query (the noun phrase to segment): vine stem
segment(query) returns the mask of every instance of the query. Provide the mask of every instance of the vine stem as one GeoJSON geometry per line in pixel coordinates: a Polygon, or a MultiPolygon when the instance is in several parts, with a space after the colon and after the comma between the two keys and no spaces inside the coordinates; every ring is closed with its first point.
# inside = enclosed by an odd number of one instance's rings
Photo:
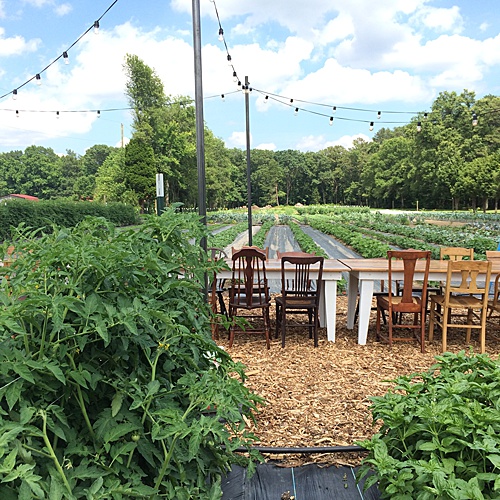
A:
{"type": "Polygon", "coordinates": [[[69,483],[62,467],[58,460],[47,434],[47,416],[45,411],[41,410],[40,413],[42,420],[43,424],[42,429],[44,442],[54,463],[56,468],[59,473],[64,484],[70,494],[72,494],[71,487],[69,483]]]}

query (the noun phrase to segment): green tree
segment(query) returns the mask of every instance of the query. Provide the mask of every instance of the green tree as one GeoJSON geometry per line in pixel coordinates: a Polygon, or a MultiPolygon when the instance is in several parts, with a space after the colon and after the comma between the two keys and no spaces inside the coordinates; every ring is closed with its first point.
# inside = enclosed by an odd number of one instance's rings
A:
{"type": "Polygon", "coordinates": [[[134,193],[136,197],[137,203],[141,208],[141,212],[144,213],[155,196],[156,171],[155,166],[155,160],[153,148],[139,136],[132,138],[125,148],[124,164],[124,179],[127,190],[134,193]]]}

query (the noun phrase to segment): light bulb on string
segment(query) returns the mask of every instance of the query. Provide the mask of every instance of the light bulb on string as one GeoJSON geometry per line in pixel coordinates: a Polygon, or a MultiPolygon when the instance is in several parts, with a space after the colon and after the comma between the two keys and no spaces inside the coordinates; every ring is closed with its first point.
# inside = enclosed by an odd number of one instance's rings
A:
{"type": "Polygon", "coordinates": [[[329,121],[329,125],[332,126],[334,122],[334,120],[333,116],[331,117],[330,117],[329,121]]]}
{"type": "Polygon", "coordinates": [[[237,86],[240,87],[241,87],[242,84],[241,81],[238,81],[237,86]]]}
{"type": "Polygon", "coordinates": [[[373,131],[374,127],[374,122],[370,122],[369,126],[369,130],[372,131],[373,131]]]}
{"type": "Polygon", "coordinates": [[[221,42],[223,42],[224,38],[224,32],[222,27],[219,28],[218,36],[218,40],[221,42]]]}
{"type": "Polygon", "coordinates": [[[97,118],[100,118],[101,117],[101,113],[100,110],[97,110],[97,118]]]}
{"type": "Polygon", "coordinates": [[[16,110],[16,118],[19,118],[19,112],[20,111],[16,110]]]}
{"type": "Polygon", "coordinates": [[[224,103],[225,101],[225,95],[223,94],[221,94],[221,98],[224,103]]]}
{"type": "Polygon", "coordinates": [[[236,82],[238,81],[238,79],[236,71],[233,71],[233,81],[236,82]]]}
{"type": "Polygon", "coordinates": [[[12,99],[15,100],[17,99],[18,91],[19,90],[15,89],[12,92],[12,99]]]}
{"type": "Polygon", "coordinates": [[[294,113],[295,116],[297,116],[299,111],[299,108],[295,108],[294,113]]]}
{"type": "Polygon", "coordinates": [[[424,119],[426,120],[428,118],[428,114],[426,111],[424,114],[424,119]]]}
{"type": "Polygon", "coordinates": [[[40,74],[36,74],[35,78],[37,86],[41,86],[42,83],[40,74]]]}
{"type": "Polygon", "coordinates": [[[334,105],[332,109],[334,114],[335,112],[336,114],[337,107],[335,106],[334,105]]]}
{"type": "Polygon", "coordinates": [[[290,98],[290,103],[293,103],[294,101],[293,97],[291,100],[290,98]]]}
{"type": "Polygon", "coordinates": [[[421,128],[421,124],[420,120],[417,124],[417,131],[418,133],[421,132],[422,126],[421,128]]]}
{"type": "Polygon", "coordinates": [[[97,35],[99,32],[100,24],[99,26],[99,22],[97,19],[94,23],[94,33],[97,35]]]}
{"type": "Polygon", "coordinates": [[[476,113],[473,113],[472,118],[472,124],[474,127],[478,125],[478,118],[476,113]]]}
{"type": "Polygon", "coordinates": [[[227,57],[228,65],[231,66],[232,66],[232,59],[230,54],[228,54],[227,57]]]}
{"type": "Polygon", "coordinates": [[[381,111],[378,111],[377,114],[377,119],[380,119],[381,117],[381,111]]]}
{"type": "Polygon", "coordinates": [[[63,57],[64,62],[67,66],[69,63],[69,57],[67,52],[65,50],[62,55],[63,57]]]}
{"type": "Polygon", "coordinates": [[[266,104],[267,103],[269,102],[269,97],[267,94],[264,99],[266,104]]]}
{"type": "Polygon", "coordinates": [[[60,116],[60,112],[58,111],[56,111],[56,117],[58,120],[60,116]]]}

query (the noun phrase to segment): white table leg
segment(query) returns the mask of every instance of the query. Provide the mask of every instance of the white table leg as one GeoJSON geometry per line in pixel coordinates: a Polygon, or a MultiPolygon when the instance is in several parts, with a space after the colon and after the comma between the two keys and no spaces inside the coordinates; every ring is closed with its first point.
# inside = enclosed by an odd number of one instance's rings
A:
{"type": "Polygon", "coordinates": [[[335,342],[336,334],[336,308],[337,286],[337,280],[328,280],[323,282],[323,291],[322,296],[325,299],[320,301],[320,325],[323,327],[326,319],[327,337],[328,341],[335,342]]]}
{"type": "Polygon", "coordinates": [[[372,280],[361,280],[360,287],[358,330],[358,344],[365,345],[367,340],[367,336],[372,302],[373,297],[374,281],[372,280]]]}
{"type": "Polygon", "coordinates": [[[348,280],[348,291],[347,318],[347,329],[354,329],[354,324],[355,314],[358,292],[358,278],[350,274],[349,273],[348,280]]]}

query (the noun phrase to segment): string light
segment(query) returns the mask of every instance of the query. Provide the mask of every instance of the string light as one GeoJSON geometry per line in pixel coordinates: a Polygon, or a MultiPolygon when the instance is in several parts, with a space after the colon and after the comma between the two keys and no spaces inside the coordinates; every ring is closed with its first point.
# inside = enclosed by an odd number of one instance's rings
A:
{"type": "Polygon", "coordinates": [[[99,25],[99,20],[96,20],[94,23],[93,27],[94,29],[94,33],[97,34],[99,33],[100,23],[99,25]]]}
{"type": "Polygon", "coordinates": [[[224,40],[224,31],[222,27],[219,28],[219,30],[218,34],[219,32],[218,40],[221,42],[225,41],[224,40]]]}
{"type": "Polygon", "coordinates": [[[230,66],[232,66],[232,59],[230,54],[227,54],[227,59],[229,67],[230,66]]]}
{"type": "Polygon", "coordinates": [[[380,119],[381,117],[381,111],[378,111],[377,114],[377,118],[380,119]]]}
{"type": "Polygon", "coordinates": [[[14,89],[12,92],[12,96],[13,100],[16,100],[17,98],[18,93],[17,89],[14,89]]]}
{"type": "Polygon", "coordinates": [[[58,111],[56,111],[56,117],[58,120],[60,116],[60,112],[58,111]]]}
{"type": "Polygon", "coordinates": [[[19,118],[19,112],[17,109],[15,113],[16,113],[16,118],[19,118]]]}
{"type": "Polygon", "coordinates": [[[36,80],[36,84],[39,86],[41,86],[42,83],[40,74],[37,73],[35,77],[36,80]]]}
{"type": "Polygon", "coordinates": [[[299,108],[295,108],[294,115],[297,116],[299,111],[299,108]]]}
{"type": "Polygon", "coordinates": [[[472,126],[474,126],[474,127],[478,125],[478,118],[476,113],[474,112],[472,116],[472,126]]]}
{"type": "Polygon", "coordinates": [[[373,131],[374,127],[374,122],[370,122],[369,129],[371,131],[373,131]]]}
{"type": "Polygon", "coordinates": [[[428,117],[428,113],[426,111],[424,114],[424,119],[425,121],[428,117]]]}
{"type": "Polygon", "coordinates": [[[64,60],[64,62],[67,66],[69,63],[69,57],[67,52],[65,50],[62,55],[62,56],[64,60]]]}
{"type": "Polygon", "coordinates": [[[334,119],[332,115],[329,120],[329,125],[332,126],[334,122],[334,119]]]}
{"type": "Polygon", "coordinates": [[[13,96],[16,95],[18,90],[26,85],[30,82],[35,78],[36,79],[36,83],[41,84],[41,74],[45,72],[45,71],[62,57],[67,64],[69,61],[65,54],[67,55],[69,50],[73,47],[85,36],[94,28],[99,27],[99,22],[111,9],[119,0],[114,0],[99,18],[82,34],[61,54],[38,73],[37,72],[38,77],[33,77],[27,80],[22,84],[18,86],[15,90],[17,92],[11,91],[7,92],[6,94],[0,95],[0,100],[6,97],[12,93],[13,96]]]}
{"type": "Polygon", "coordinates": [[[221,98],[224,103],[225,101],[225,95],[223,94],[221,94],[221,98]]]}
{"type": "Polygon", "coordinates": [[[233,81],[236,82],[238,81],[238,79],[236,71],[233,71],[233,81]]]}
{"type": "Polygon", "coordinates": [[[421,124],[420,120],[417,124],[417,131],[418,133],[421,132],[422,126],[421,128],[421,124]]]}
{"type": "Polygon", "coordinates": [[[337,109],[336,105],[335,107],[334,105],[332,109],[334,114],[335,112],[336,114],[337,109]]]}
{"type": "Polygon", "coordinates": [[[100,118],[101,116],[101,111],[99,110],[97,110],[97,118],[100,118]]]}

